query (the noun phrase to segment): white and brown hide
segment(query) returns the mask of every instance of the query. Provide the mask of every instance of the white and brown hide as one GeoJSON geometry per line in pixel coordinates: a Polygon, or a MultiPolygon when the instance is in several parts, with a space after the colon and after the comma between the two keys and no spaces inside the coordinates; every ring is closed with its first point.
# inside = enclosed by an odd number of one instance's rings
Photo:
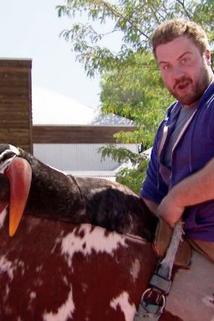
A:
{"type": "MultiPolygon", "coordinates": [[[[0,320],[7,321],[132,321],[139,304],[142,292],[147,288],[149,280],[155,268],[156,258],[150,243],[141,238],[130,235],[122,235],[115,232],[110,232],[103,228],[85,224],[77,226],[68,223],[43,219],[29,215],[24,216],[18,230],[13,238],[8,237],[8,218],[5,210],[0,215],[0,320]]],[[[168,299],[167,308],[159,321],[214,321],[214,300],[213,265],[198,255],[193,256],[193,267],[189,270],[181,270],[176,273],[171,293],[168,299]]]]}

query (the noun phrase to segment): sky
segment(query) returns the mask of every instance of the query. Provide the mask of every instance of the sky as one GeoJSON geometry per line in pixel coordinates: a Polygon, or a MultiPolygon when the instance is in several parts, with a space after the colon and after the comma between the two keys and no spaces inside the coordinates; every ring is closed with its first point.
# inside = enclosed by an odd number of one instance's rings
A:
{"type": "Polygon", "coordinates": [[[84,105],[95,108],[99,106],[99,94],[100,90],[99,81],[99,77],[93,78],[88,78],[82,65],[75,60],[75,55],[71,50],[71,45],[59,36],[60,32],[71,25],[71,20],[66,17],[58,18],[57,14],[56,5],[63,4],[63,0],[0,0],[0,39],[1,43],[0,52],[0,58],[9,58],[14,59],[18,58],[25,59],[32,59],[32,89],[38,87],[50,90],[74,99],[84,105]]]}

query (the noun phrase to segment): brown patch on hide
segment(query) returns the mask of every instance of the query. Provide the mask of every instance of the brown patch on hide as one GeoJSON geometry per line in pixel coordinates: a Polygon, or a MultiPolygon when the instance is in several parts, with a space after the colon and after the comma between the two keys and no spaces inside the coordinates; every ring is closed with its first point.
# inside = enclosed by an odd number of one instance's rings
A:
{"type": "MultiPolygon", "coordinates": [[[[6,225],[2,229],[0,235],[0,257],[5,259],[3,266],[0,259],[0,282],[1,286],[0,301],[0,320],[13,321],[19,317],[22,321],[29,321],[42,320],[45,313],[57,314],[60,308],[66,304],[69,294],[72,290],[74,309],[72,316],[67,317],[67,321],[81,321],[85,320],[92,321],[125,321],[125,317],[119,306],[115,310],[110,306],[111,300],[118,297],[125,291],[128,295],[128,301],[130,305],[138,306],[143,289],[145,290],[154,268],[156,259],[150,243],[146,243],[139,238],[126,237],[124,246],[119,244],[111,253],[96,251],[96,244],[90,255],[84,255],[84,249],[78,247],[78,239],[87,245],[87,240],[91,232],[96,233],[96,229],[102,229],[92,227],[84,236],[80,229],[75,225],[50,220],[35,218],[27,215],[23,219],[17,232],[13,239],[9,238],[6,225]],[[73,233],[74,237],[73,246],[79,248],[74,252],[70,266],[67,256],[61,252],[62,238],[73,233]],[[135,280],[130,272],[130,268],[136,259],[140,262],[140,270],[135,280]]],[[[107,237],[104,230],[103,236],[107,245],[115,235],[120,238],[124,238],[118,234],[110,232],[107,237]]],[[[97,244],[103,240],[97,239],[97,244]]]]}

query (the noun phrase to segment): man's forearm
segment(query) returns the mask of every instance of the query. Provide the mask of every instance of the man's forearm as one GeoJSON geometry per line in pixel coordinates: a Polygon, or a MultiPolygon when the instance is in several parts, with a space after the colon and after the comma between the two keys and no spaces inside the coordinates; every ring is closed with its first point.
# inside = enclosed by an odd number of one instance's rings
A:
{"type": "Polygon", "coordinates": [[[158,207],[157,212],[158,216],[162,217],[169,225],[174,226],[177,221],[181,219],[185,207],[201,203],[210,200],[214,199],[214,159],[212,159],[204,168],[183,180],[173,187],[167,195],[162,201],[158,207]]]}
{"type": "Polygon", "coordinates": [[[172,188],[167,197],[171,197],[176,204],[183,207],[189,206],[204,202],[209,200],[214,199],[214,159],[212,159],[204,168],[185,179],[172,188]]]}

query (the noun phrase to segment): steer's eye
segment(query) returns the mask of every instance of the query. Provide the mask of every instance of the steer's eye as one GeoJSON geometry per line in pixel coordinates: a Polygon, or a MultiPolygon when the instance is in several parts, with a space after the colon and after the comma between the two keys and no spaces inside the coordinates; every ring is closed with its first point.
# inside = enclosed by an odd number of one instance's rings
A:
{"type": "Polygon", "coordinates": [[[0,154],[0,173],[4,173],[4,171],[9,165],[14,157],[16,157],[16,154],[12,151],[8,149],[9,150],[6,150],[0,154]]]}
{"type": "Polygon", "coordinates": [[[14,156],[14,153],[11,151],[10,150],[3,152],[0,156],[0,162],[2,163],[14,156]]]}

